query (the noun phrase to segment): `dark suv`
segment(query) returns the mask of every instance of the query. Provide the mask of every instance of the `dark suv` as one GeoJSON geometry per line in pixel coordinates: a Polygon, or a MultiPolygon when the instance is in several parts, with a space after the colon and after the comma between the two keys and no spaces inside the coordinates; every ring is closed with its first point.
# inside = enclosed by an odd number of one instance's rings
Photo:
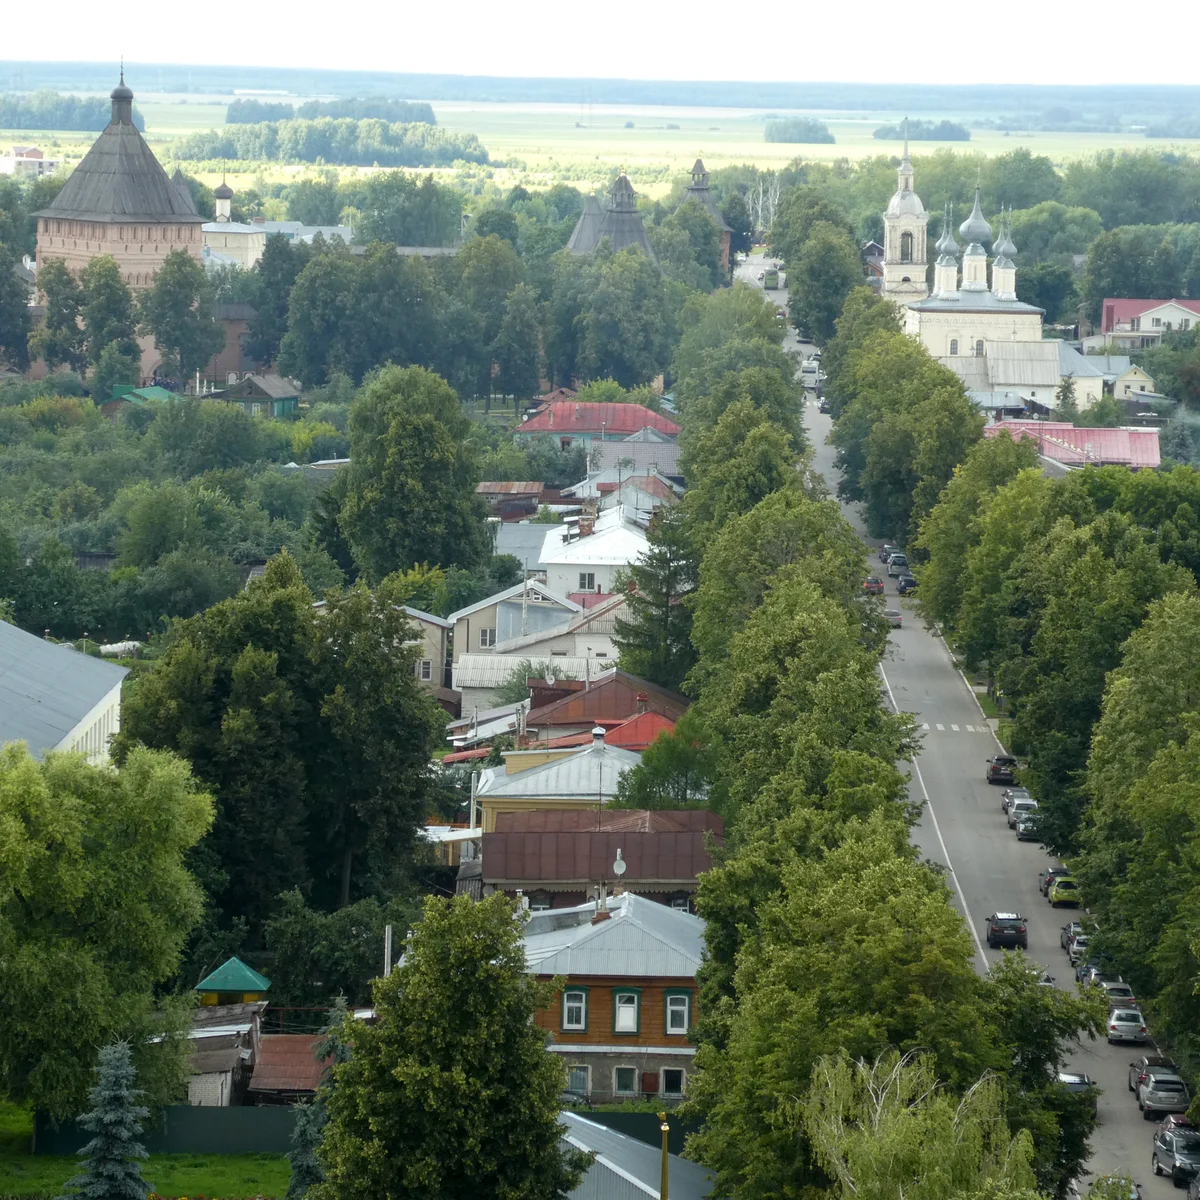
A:
{"type": "Polygon", "coordinates": [[[989,784],[1015,784],[1015,770],[1017,766],[1017,758],[1007,755],[998,755],[988,761],[986,780],[989,784]]]}
{"type": "Polygon", "coordinates": [[[1028,936],[1025,918],[1019,914],[999,912],[992,915],[987,919],[986,941],[989,948],[1004,946],[1027,949],[1028,945],[1028,936]]]}
{"type": "Polygon", "coordinates": [[[1164,1174],[1170,1176],[1176,1187],[1184,1185],[1200,1171],[1200,1132],[1192,1128],[1161,1125],[1156,1129],[1153,1141],[1152,1171],[1156,1175],[1164,1174]]]}

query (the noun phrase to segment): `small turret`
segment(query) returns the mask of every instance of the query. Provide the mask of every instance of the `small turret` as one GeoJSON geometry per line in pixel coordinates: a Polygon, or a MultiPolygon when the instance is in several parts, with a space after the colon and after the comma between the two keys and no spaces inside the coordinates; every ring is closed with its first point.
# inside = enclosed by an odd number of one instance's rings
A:
{"type": "Polygon", "coordinates": [[[936,246],[939,254],[935,264],[934,293],[939,296],[946,297],[956,295],[958,288],[958,245],[953,235],[952,210],[949,203],[945,211],[943,233],[936,246]]]}
{"type": "Polygon", "coordinates": [[[1004,215],[1002,210],[1000,234],[994,245],[994,258],[992,268],[992,291],[999,299],[1016,300],[1016,266],[1013,259],[1017,252],[1009,231],[1004,221],[1004,215]]]}
{"type": "Polygon", "coordinates": [[[111,93],[112,109],[111,124],[117,124],[132,125],[132,104],[134,95],[131,89],[125,84],[122,64],[119,84],[111,93]]]}
{"type": "Polygon", "coordinates": [[[217,222],[229,222],[231,218],[231,202],[234,194],[232,189],[228,186],[223,172],[222,183],[214,189],[215,209],[215,218],[217,222]]]}

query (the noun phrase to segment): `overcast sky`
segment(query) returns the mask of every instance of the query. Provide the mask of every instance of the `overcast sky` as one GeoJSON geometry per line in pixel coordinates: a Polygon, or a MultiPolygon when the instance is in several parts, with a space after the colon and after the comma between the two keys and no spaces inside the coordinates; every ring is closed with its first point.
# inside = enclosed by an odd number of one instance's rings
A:
{"type": "Polygon", "coordinates": [[[712,0],[586,0],[523,0],[509,5],[490,0],[362,0],[344,6],[300,0],[287,4],[229,6],[132,0],[99,11],[92,0],[59,0],[51,7],[15,0],[2,17],[3,57],[66,61],[126,58],[137,62],[186,63],[196,72],[205,62],[488,75],[670,79],[988,83],[1197,83],[1195,44],[1200,15],[1189,3],[1169,9],[1132,8],[1105,0],[1082,6],[1020,0],[1003,5],[898,5],[888,0],[736,5],[712,0]]]}

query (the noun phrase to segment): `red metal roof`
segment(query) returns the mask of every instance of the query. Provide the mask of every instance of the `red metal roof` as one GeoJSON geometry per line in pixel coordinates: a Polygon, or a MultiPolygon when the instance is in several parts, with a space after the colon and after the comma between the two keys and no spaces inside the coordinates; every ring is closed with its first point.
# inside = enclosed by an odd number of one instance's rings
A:
{"type": "Polygon", "coordinates": [[[320,1083],[322,1073],[329,1059],[319,1062],[314,1058],[314,1050],[321,1037],[302,1034],[278,1034],[261,1036],[249,1090],[279,1092],[315,1092],[320,1083]]]}
{"type": "Polygon", "coordinates": [[[568,599],[586,609],[592,608],[611,600],[616,593],[588,593],[574,592],[568,594],[568,599]]]}
{"type": "Polygon", "coordinates": [[[489,747],[477,748],[449,753],[441,760],[443,764],[450,765],[487,757],[491,752],[489,747]]]}
{"type": "Polygon", "coordinates": [[[1084,428],[1065,422],[1021,420],[1005,420],[985,427],[985,436],[995,437],[1004,429],[1014,437],[1032,438],[1039,443],[1039,452],[1047,458],[1069,465],[1120,465],[1135,468],[1157,468],[1161,461],[1158,430],[1154,428],[1128,427],[1114,428],[1084,428]]]}
{"type": "Polygon", "coordinates": [[[1174,298],[1165,299],[1105,298],[1102,308],[1102,332],[1112,332],[1117,325],[1127,324],[1130,320],[1158,307],[1173,303],[1200,315],[1200,301],[1174,298]]]}
{"type": "MultiPolygon", "coordinates": [[[[608,728],[604,739],[606,744],[640,752],[646,749],[661,733],[673,731],[676,723],[658,713],[646,712],[608,728]]],[[[591,731],[533,742],[527,749],[542,749],[565,748],[588,745],[592,740],[591,731]]]]}
{"type": "Polygon", "coordinates": [[[681,432],[681,426],[641,405],[630,403],[582,403],[566,400],[553,403],[517,428],[517,433],[585,434],[630,435],[648,426],[674,438],[681,432]]]}

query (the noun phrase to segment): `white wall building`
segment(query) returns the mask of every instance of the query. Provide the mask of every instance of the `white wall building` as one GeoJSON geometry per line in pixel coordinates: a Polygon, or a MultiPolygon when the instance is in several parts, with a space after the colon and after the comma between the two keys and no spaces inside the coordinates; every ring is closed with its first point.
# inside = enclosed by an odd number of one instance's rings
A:
{"type": "Polygon", "coordinates": [[[623,506],[617,506],[593,518],[583,516],[560,525],[549,527],[541,555],[548,588],[559,595],[581,592],[610,593],[614,590],[618,573],[638,561],[649,547],[646,531],[630,521],[623,506]]]}
{"type": "Polygon", "coordinates": [[[882,294],[899,304],[924,299],[928,295],[927,274],[927,232],[928,214],[914,188],[914,173],[909,154],[906,120],[903,158],[898,171],[898,186],[884,214],[884,242],[882,294]]]}

